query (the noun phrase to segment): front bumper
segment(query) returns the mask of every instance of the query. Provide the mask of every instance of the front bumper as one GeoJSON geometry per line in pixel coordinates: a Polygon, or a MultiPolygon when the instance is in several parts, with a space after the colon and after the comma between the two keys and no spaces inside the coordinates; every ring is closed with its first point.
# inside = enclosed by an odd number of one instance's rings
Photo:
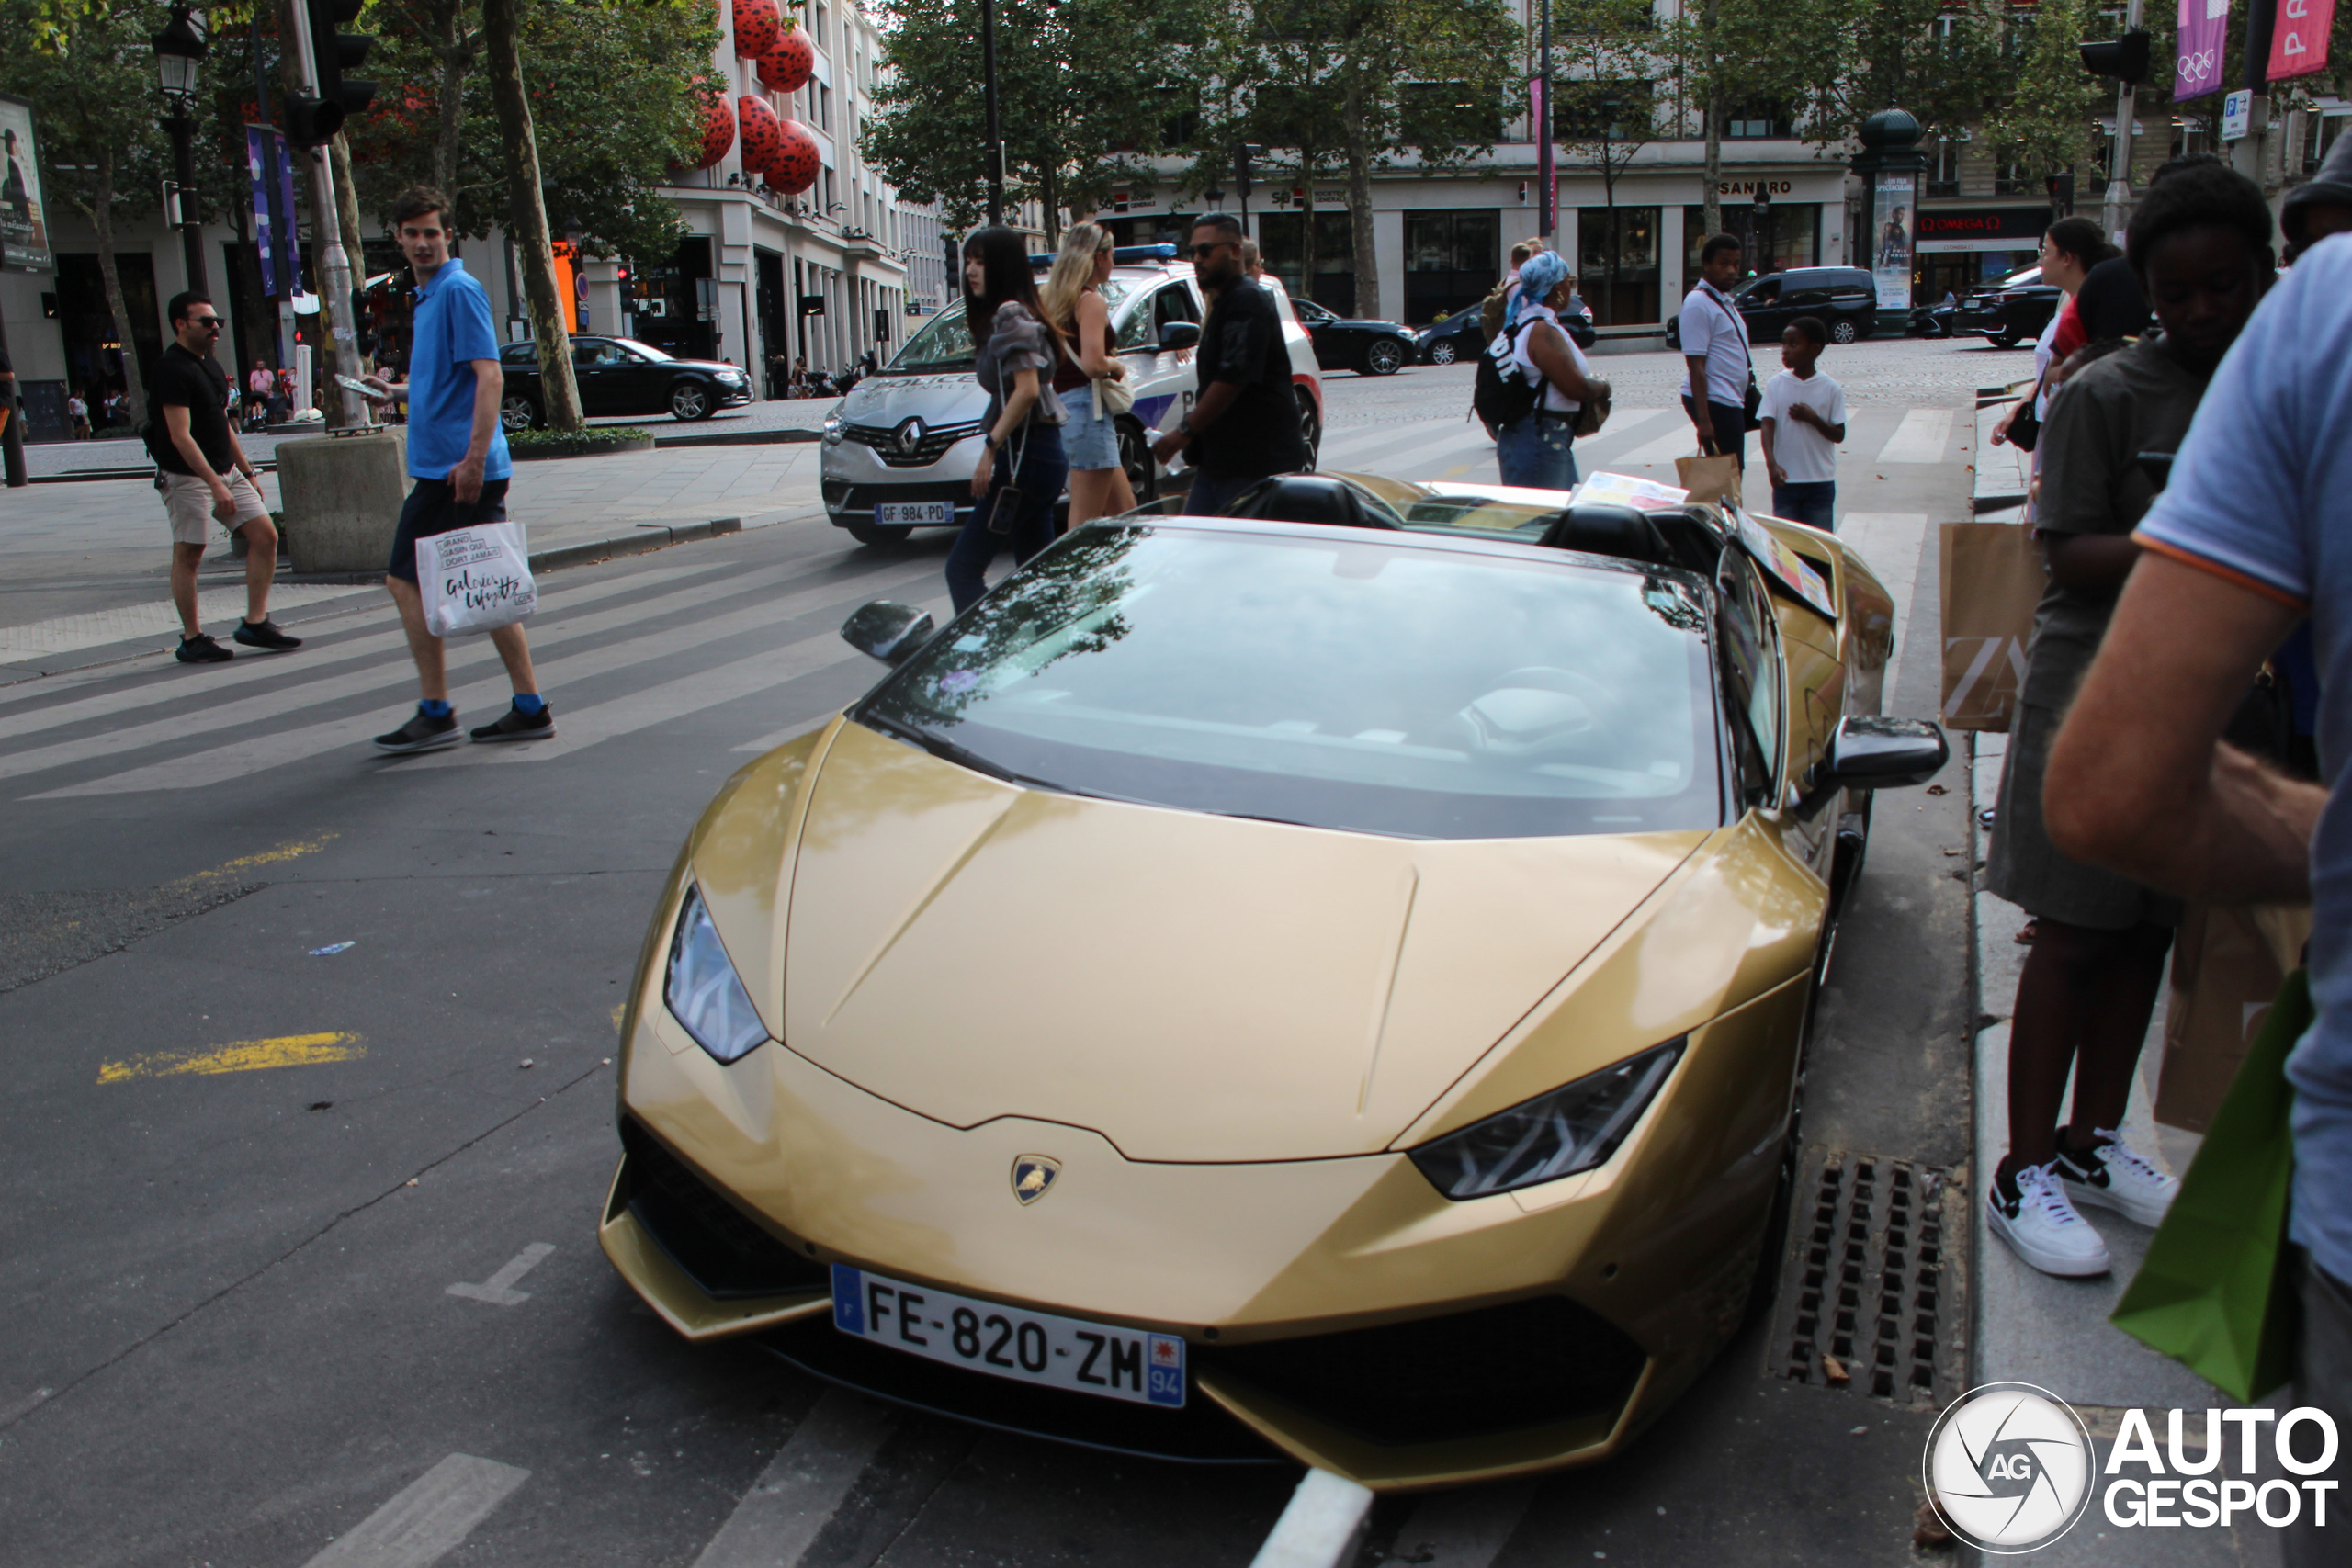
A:
{"type": "Polygon", "coordinates": [[[976,503],[969,486],[978,463],[979,442],[977,435],[951,446],[935,462],[919,468],[887,465],[873,448],[850,440],[823,446],[820,457],[820,489],[829,519],[836,526],[872,524],[876,502],[946,501],[951,506],[949,526],[960,526],[971,517],[976,503]]]}
{"type": "Polygon", "coordinates": [[[1801,1021],[1802,987],[1780,989],[1702,1031],[1640,1127],[1610,1166],[1532,1190],[1450,1203],[1400,1155],[1245,1165],[1165,1165],[1128,1160],[1097,1134],[1013,1117],[957,1130],[876,1099],[774,1043],[722,1068],[646,998],[628,1053],[623,1095],[624,1156],[600,1230],[606,1256],[659,1315],[691,1339],[750,1334],[811,1372],[905,1403],[1041,1436],[1198,1461],[1283,1456],[1389,1490],[1456,1484],[1606,1459],[1695,1377],[1739,1320],[1779,1159],[1778,1137],[1701,1138],[1686,1123],[1770,1076],[1770,1057],[1801,1021]],[[978,1296],[1184,1337],[1193,1369],[1193,1396],[1180,1417],[960,1372],[851,1341],[831,1330],[826,1266],[838,1261],[978,1296]],[[1062,1160],[1062,1179],[1032,1209],[1014,1201],[1008,1180],[1014,1156],[1045,1151],[1062,1160]],[[702,1195],[669,1190],[681,1171],[702,1195]]]}

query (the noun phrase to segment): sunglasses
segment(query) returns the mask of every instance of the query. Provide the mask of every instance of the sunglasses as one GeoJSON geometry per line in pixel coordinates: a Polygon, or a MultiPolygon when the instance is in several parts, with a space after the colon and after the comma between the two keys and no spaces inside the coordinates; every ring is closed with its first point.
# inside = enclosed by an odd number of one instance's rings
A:
{"type": "Polygon", "coordinates": [[[1193,244],[1191,248],[1191,254],[1195,260],[1203,259],[1214,254],[1219,250],[1230,245],[1238,245],[1238,242],[1217,242],[1205,244],[1193,244]]]}
{"type": "Polygon", "coordinates": [[[222,319],[216,315],[199,318],[187,318],[191,324],[200,330],[218,332],[221,330],[223,325],[222,319]]]}

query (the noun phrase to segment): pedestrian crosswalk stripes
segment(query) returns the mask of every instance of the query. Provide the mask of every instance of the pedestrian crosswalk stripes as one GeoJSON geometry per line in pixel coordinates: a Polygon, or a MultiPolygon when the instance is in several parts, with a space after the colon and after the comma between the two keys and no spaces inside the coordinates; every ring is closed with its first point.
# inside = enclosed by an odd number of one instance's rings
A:
{"type": "MultiPolygon", "coordinates": [[[[710,593],[697,588],[534,626],[542,648],[594,638],[595,645],[580,653],[537,661],[540,683],[557,705],[560,728],[568,724],[566,683],[589,681],[780,624],[832,605],[850,605],[908,582],[935,581],[938,566],[928,561],[916,565],[900,562],[855,579],[840,580],[713,617],[642,635],[618,636],[639,622],[684,608],[710,593]]],[[[341,748],[362,748],[398,716],[381,708],[255,736],[28,797],[50,798],[195,787],[226,782],[341,748]]],[[[156,747],[178,736],[199,736],[224,727],[212,707],[144,727],[126,744],[105,734],[42,749],[39,753],[0,754],[0,776],[63,767],[135,748],[156,747]]],[[[379,690],[405,696],[413,681],[406,664],[389,660],[364,672],[314,682],[292,681],[286,689],[254,700],[252,720],[298,712],[333,700],[379,690]]],[[[503,672],[452,689],[451,700],[461,715],[505,704],[509,690],[503,672]]],[[[451,670],[495,667],[495,652],[485,640],[453,649],[451,670]]],[[[721,592],[760,586],[777,573],[754,571],[721,592]]]]}
{"type": "Polygon", "coordinates": [[[1931,464],[1942,462],[1953,419],[1951,409],[1922,408],[1907,410],[1900,424],[1878,452],[1876,460],[1883,464],[1903,463],[1931,464]]]}

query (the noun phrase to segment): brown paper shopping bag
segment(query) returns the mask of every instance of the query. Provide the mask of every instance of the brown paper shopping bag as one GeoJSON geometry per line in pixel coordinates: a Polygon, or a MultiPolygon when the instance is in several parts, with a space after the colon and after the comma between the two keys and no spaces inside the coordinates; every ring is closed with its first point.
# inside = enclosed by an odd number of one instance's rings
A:
{"type": "Polygon", "coordinates": [[[1695,456],[1676,459],[1679,484],[1688,491],[1688,502],[1696,504],[1716,503],[1727,499],[1736,502],[1741,500],[1740,471],[1737,460],[1730,456],[1695,456]]]}
{"type": "Polygon", "coordinates": [[[2255,1038],[2287,972],[2260,924],[2261,910],[2192,905],[2187,911],[2173,950],[2171,987],[2165,1018],[2163,1063],[2155,1109],[2157,1122],[2204,1134],[2255,1038]]]}
{"type": "Polygon", "coordinates": [[[1942,647],[1942,719],[1948,728],[2007,733],[2024,674],[2036,609],[2049,583],[2042,557],[2031,528],[2009,524],[1945,523],[1940,530],[1942,647]]]}

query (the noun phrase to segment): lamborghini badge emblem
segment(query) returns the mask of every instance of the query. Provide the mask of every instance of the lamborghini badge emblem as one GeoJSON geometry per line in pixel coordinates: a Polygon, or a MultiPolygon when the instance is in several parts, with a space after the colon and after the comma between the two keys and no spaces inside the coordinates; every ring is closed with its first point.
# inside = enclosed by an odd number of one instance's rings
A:
{"type": "Polygon", "coordinates": [[[1012,1168],[1012,1180],[1014,1196],[1024,1206],[1034,1203],[1047,1192],[1058,1176],[1061,1165],[1057,1160],[1040,1155],[1023,1155],[1016,1157],[1012,1168]]]}

